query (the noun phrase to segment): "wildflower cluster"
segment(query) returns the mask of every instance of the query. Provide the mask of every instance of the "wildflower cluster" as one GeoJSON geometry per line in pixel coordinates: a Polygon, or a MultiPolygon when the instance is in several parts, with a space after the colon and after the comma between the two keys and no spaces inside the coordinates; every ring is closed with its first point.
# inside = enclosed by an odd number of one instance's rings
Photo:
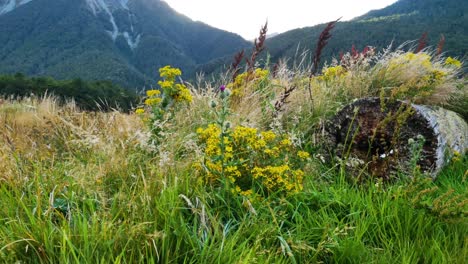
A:
{"type": "Polygon", "coordinates": [[[315,77],[310,79],[310,85],[316,90],[315,94],[320,93],[324,94],[324,91],[316,91],[322,89],[319,87],[326,87],[327,90],[338,90],[341,97],[346,98],[346,97],[353,98],[358,97],[364,93],[358,90],[363,88],[361,85],[367,78],[369,72],[377,57],[375,50],[375,48],[368,46],[364,48],[362,52],[359,51],[353,46],[350,52],[342,53],[341,52],[339,60],[333,60],[331,64],[323,68],[321,74],[315,77]],[[360,86],[356,92],[355,86],[360,86]],[[347,87],[346,90],[342,88],[347,87]]]}
{"type": "Polygon", "coordinates": [[[252,86],[254,91],[262,88],[266,83],[268,81],[269,71],[265,69],[256,68],[255,70],[251,71],[247,71],[236,76],[234,82],[227,85],[227,86],[232,92],[233,99],[238,99],[243,97],[249,93],[252,86]]]}
{"type": "Polygon", "coordinates": [[[185,85],[176,82],[176,78],[182,74],[181,70],[177,68],[173,68],[169,65],[159,69],[160,77],[163,79],[157,83],[161,89],[159,90],[154,89],[146,91],[146,96],[144,101],[144,105],[136,109],[135,113],[138,114],[143,115],[148,112],[149,116],[145,116],[144,120],[149,121],[153,142],[160,143],[163,137],[163,129],[162,125],[172,116],[171,113],[175,111],[180,103],[192,103],[192,97],[189,90],[185,85]]]}
{"type": "MultiPolygon", "coordinates": [[[[158,84],[162,90],[157,90],[153,89],[146,92],[146,98],[144,102],[144,106],[152,109],[154,114],[155,108],[163,110],[168,110],[168,108],[174,106],[175,103],[179,103],[184,102],[188,103],[192,102],[192,97],[190,92],[185,85],[176,82],[176,78],[182,74],[181,70],[177,68],[173,68],[170,66],[166,66],[158,70],[162,79],[158,84]]],[[[141,114],[145,113],[144,107],[140,107],[136,111],[137,114],[141,114]]]]}
{"type": "Polygon", "coordinates": [[[446,67],[439,62],[433,62],[432,58],[429,54],[422,52],[419,53],[407,52],[398,54],[389,60],[385,66],[386,67],[381,68],[378,74],[382,79],[388,81],[387,85],[391,88],[389,96],[398,99],[412,99],[423,98],[431,96],[435,91],[437,86],[443,83],[445,79],[451,70],[446,67]]]}
{"type": "Polygon", "coordinates": [[[346,70],[343,66],[339,65],[337,66],[331,67],[327,67],[322,70],[322,75],[317,77],[318,80],[327,81],[331,81],[335,79],[345,75],[346,74],[346,70]]]}
{"type": "Polygon", "coordinates": [[[222,129],[213,123],[206,128],[199,128],[197,131],[200,142],[204,148],[205,159],[202,166],[206,169],[207,180],[213,184],[222,177],[229,181],[234,191],[242,195],[262,194],[266,195],[278,192],[290,194],[302,190],[302,182],[304,173],[301,169],[309,158],[309,153],[302,151],[297,151],[288,137],[278,135],[271,131],[260,132],[255,128],[240,126],[227,130],[221,137],[222,129]]]}
{"type": "Polygon", "coordinates": [[[462,63],[458,60],[451,57],[447,57],[447,59],[445,61],[445,65],[451,66],[455,66],[453,67],[460,69],[462,67],[462,63]]]}
{"type": "Polygon", "coordinates": [[[146,92],[147,98],[145,101],[145,105],[150,106],[154,106],[159,104],[162,100],[160,96],[160,94],[161,94],[159,90],[149,90],[146,92]]]}
{"type": "Polygon", "coordinates": [[[192,102],[192,97],[190,92],[184,84],[176,83],[176,78],[182,74],[180,69],[176,68],[172,68],[171,66],[166,66],[160,69],[159,68],[160,77],[164,79],[160,81],[159,80],[158,84],[163,91],[165,96],[164,99],[168,102],[163,103],[163,107],[170,104],[174,102],[184,102],[188,103],[192,102]]]}

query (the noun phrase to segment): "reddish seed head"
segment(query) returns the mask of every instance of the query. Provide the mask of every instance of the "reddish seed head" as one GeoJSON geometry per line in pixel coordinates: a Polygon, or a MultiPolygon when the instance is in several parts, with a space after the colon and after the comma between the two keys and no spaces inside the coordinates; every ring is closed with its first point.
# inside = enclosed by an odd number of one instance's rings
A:
{"type": "Polygon", "coordinates": [[[370,51],[370,47],[368,46],[366,46],[363,51],[362,53],[364,56],[368,54],[367,53],[370,51]]]}

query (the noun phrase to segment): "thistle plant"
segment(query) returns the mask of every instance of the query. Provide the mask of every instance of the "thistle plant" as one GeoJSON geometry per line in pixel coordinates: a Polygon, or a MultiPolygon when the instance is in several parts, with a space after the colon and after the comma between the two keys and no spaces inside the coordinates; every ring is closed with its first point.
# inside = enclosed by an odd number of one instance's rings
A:
{"type": "Polygon", "coordinates": [[[227,121],[227,119],[231,113],[230,110],[229,105],[230,91],[225,89],[227,88],[223,84],[220,88],[221,108],[219,112],[215,112],[218,118],[217,123],[220,129],[220,134],[219,145],[221,153],[220,152],[220,157],[222,161],[221,164],[221,175],[225,174],[226,165],[224,161],[226,157],[226,142],[225,138],[229,135],[229,131],[231,127],[231,123],[227,121]]]}

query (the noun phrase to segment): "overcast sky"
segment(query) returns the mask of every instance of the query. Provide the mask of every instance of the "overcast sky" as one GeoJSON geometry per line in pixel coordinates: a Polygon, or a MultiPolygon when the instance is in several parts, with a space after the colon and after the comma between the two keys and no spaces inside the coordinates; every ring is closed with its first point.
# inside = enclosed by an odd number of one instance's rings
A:
{"type": "Polygon", "coordinates": [[[397,1],[395,0],[289,0],[285,1],[281,0],[164,0],[172,7],[178,11],[194,20],[203,22],[215,27],[239,34],[245,38],[251,40],[258,36],[259,29],[268,18],[269,25],[269,34],[274,33],[280,33],[292,29],[309,26],[327,22],[343,16],[343,20],[348,20],[365,13],[371,10],[383,8],[397,1]]]}

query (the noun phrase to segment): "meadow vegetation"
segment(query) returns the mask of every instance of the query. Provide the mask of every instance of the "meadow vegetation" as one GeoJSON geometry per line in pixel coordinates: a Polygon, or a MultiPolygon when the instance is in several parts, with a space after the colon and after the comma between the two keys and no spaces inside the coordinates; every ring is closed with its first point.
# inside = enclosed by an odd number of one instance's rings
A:
{"type": "MultiPolygon", "coordinates": [[[[358,183],[337,161],[324,159],[321,137],[324,122],[342,107],[355,99],[372,96],[406,100],[429,105],[452,105],[453,99],[466,105],[466,82],[460,75],[462,62],[425,49],[418,52],[402,48],[379,51],[368,47],[364,52],[353,51],[328,64],[321,70],[311,75],[312,67],[299,63],[291,68],[285,62],[258,68],[252,55],[245,71],[238,71],[238,65],[214,82],[201,79],[192,85],[181,81],[182,71],[170,66],[161,68],[159,87],[148,91],[135,113],[81,111],[71,103],[60,107],[54,97],[31,98],[19,101],[3,100],[0,105],[0,260],[6,263],[22,262],[31,263],[383,263],[464,263],[468,257],[468,157],[458,152],[435,181],[420,171],[415,163],[412,171],[402,171],[400,179],[389,182],[371,176],[358,183]]],[[[258,42],[253,52],[262,50],[258,42]]]]}

